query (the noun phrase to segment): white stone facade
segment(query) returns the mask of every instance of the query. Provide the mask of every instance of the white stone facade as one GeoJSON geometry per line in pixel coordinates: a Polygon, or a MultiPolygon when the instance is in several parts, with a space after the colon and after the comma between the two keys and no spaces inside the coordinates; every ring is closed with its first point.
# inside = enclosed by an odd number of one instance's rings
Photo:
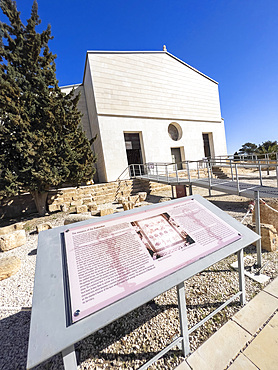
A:
{"type": "MultiPolygon", "coordinates": [[[[137,133],[140,139],[141,155],[141,162],[172,162],[175,148],[179,148],[180,160],[196,160],[201,159],[205,156],[203,134],[207,134],[211,156],[227,154],[224,124],[221,116],[218,87],[218,83],[193,68],[166,51],[158,52],[104,52],[88,51],[86,60],[83,83],[76,86],[76,90],[81,92],[79,107],[83,114],[82,123],[89,139],[97,134],[97,138],[94,144],[94,150],[98,156],[97,166],[98,178],[99,182],[114,181],[128,165],[127,149],[131,150],[135,143],[128,141],[124,134],[137,133]],[[167,130],[171,123],[178,128],[178,140],[172,140],[167,130]]],[[[63,91],[67,92],[73,87],[64,87],[63,91]]]]}

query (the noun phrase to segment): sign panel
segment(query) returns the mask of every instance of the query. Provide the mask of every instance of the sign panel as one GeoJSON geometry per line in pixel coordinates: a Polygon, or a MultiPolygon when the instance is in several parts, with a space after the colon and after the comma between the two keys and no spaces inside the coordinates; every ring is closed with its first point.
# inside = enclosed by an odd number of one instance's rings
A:
{"type": "Polygon", "coordinates": [[[85,226],[74,227],[64,232],[65,239],[71,306],[71,315],[73,323],[136,291],[208,254],[241,238],[237,231],[193,198],[186,199],[149,210],[145,208],[144,211],[133,214],[124,214],[120,217],[105,221],[101,220],[85,226]]]}

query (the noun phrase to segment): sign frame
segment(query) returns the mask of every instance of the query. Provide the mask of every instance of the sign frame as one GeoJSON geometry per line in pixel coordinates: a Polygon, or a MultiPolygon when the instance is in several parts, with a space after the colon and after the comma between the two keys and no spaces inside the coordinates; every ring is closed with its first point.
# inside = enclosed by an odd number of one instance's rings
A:
{"type": "MultiPolygon", "coordinates": [[[[239,292],[235,296],[240,296],[241,304],[245,304],[245,297],[243,263],[243,248],[257,241],[260,236],[199,195],[189,196],[196,200],[239,232],[242,238],[227,245],[197,260],[127,296],[69,326],[68,292],[65,283],[67,272],[63,253],[64,243],[63,234],[65,230],[76,226],[76,224],[63,226],[41,232],[39,236],[31,319],[27,363],[27,369],[34,367],[58,353],[62,352],[63,360],[65,369],[77,369],[74,344],[131,311],[146,303],[160,294],[176,286],[178,296],[181,336],[171,344],[157,356],[143,366],[142,369],[146,369],[151,364],[174,346],[181,342],[184,356],[189,353],[189,345],[184,286],[184,281],[237,251],[239,264],[239,292]]],[[[134,214],[144,211],[147,217],[148,211],[161,207],[160,203],[127,211],[124,214],[134,214]]],[[[91,219],[78,223],[78,226],[89,225],[100,220],[91,219]]],[[[122,214],[115,214],[102,217],[103,221],[119,217],[122,214]]],[[[176,202],[180,202],[181,198],[168,202],[172,205],[176,202]]],[[[164,201],[163,206],[168,204],[164,201]]]]}

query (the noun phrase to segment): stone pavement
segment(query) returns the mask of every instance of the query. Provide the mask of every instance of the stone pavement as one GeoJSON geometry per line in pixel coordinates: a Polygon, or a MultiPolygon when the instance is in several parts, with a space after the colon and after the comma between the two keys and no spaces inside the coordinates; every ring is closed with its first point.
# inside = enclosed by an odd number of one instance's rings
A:
{"type": "Polygon", "coordinates": [[[232,370],[251,370],[255,369],[266,370],[278,370],[278,277],[257,295],[193,353],[187,357],[185,361],[178,366],[175,370],[223,370],[229,367],[232,370]]]}

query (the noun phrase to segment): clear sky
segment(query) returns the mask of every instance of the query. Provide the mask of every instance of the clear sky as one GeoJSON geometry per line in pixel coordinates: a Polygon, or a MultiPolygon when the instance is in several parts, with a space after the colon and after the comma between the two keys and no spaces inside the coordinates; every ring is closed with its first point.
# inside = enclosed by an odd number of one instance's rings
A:
{"type": "MultiPolygon", "coordinates": [[[[232,154],[246,142],[258,144],[268,140],[278,140],[278,0],[54,0],[38,0],[39,12],[42,23],[38,31],[46,28],[47,24],[51,25],[54,38],[49,44],[51,51],[57,55],[57,76],[60,86],[82,82],[86,54],[86,50],[162,50],[164,43],[169,52],[215,80],[219,82],[220,99],[222,116],[225,120],[228,153],[232,154]]],[[[24,25],[29,17],[33,0],[16,0],[24,25]]]]}

